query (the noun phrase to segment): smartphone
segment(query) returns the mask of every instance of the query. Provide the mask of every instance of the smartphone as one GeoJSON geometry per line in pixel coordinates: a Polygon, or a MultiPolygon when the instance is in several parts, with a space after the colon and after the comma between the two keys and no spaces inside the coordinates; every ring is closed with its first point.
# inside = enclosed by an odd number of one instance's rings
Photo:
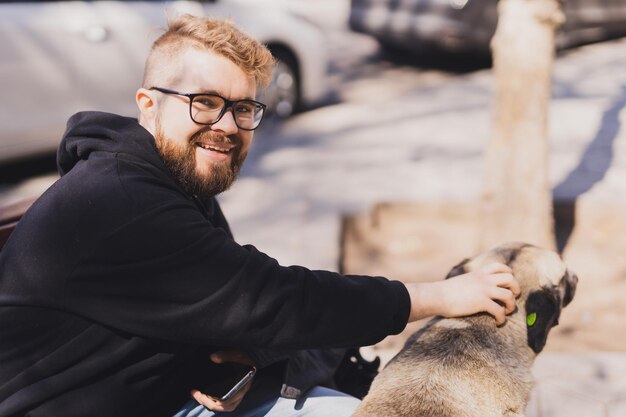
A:
{"type": "Polygon", "coordinates": [[[229,362],[217,366],[218,370],[215,376],[215,382],[210,383],[199,391],[205,394],[221,401],[225,401],[229,399],[245,386],[256,374],[257,369],[253,366],[229,362]]]}

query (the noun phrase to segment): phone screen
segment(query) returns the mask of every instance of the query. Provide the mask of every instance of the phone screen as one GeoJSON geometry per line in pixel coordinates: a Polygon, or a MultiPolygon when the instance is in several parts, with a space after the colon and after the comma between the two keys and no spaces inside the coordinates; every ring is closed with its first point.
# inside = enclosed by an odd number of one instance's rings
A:
{"type": "Polygon", "coordinates": [[[256,373],[256,368],[253,366],[235,363],[226,363],[216,366],[218,371],[211,379],[215,380],[204,387],[201,392],[214,398],[224,401],[230,398],[248,383],[256,373]]]}

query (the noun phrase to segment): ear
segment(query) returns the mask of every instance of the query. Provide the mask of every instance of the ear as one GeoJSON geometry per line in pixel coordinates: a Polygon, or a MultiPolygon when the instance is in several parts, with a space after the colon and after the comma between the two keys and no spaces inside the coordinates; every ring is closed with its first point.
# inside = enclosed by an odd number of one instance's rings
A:
{"type": "Polygon", "coordinates": [[[468,258],[466,258],[458,264],[452,268],[445,278],[446,279],[451,278],[455,276],[461,275],[467,272],[465,265],[471,260],[468,258]]]}
{"type": "Polygon", "coordinates": [[[543,288],[542,290],[531,292],[527,298],[525,306],[528,317],[533,317],[531,321],[530,318],[527,323],[527,335],[529,347],[536,353],[541,352],[546,343],[550,329],[558,324],[561,309],[558,295],[555,290],[543,288]]]}
{"type": "Polygon", "coordinates": [[[154,135],[155,127],[155,123],[158,107],[154,92],[144,88],[141,88],[137,90],[135,98],[136,99],[136,103],[140,112],[139,119],[140,124],[154,135]]]}
{"type": "Polygon", "coordinates": [[[573,274],[566,270],[566,273],[559,284],[563,292],[563,299],[562,303],[563,307],[567,306],[572,300],[575,294],[576,289],[578,281],[578,277],[574,274],[573,274]]]}

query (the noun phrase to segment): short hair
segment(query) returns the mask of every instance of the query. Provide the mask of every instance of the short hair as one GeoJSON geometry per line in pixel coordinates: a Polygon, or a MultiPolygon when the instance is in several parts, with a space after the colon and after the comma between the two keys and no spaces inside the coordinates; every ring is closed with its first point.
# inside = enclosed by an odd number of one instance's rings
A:
{"type": "Polygon", "coordinates": [[[201,17],[184,14],[168,20],[168,29],[153,44],[146,62],[142,85],[145,89],[165,80],[171,81],[180,75],[172,72],[172,65],[181,65],[176,58],[188,47],[192,47],[202,50],[210,50],[230,60],[241,69],[248,76],[254,79],[258,88],[265,88],[270,82],[275,61],[267,47],[252,37],[235,27],[231,21],[207,17],[201,17]]]}

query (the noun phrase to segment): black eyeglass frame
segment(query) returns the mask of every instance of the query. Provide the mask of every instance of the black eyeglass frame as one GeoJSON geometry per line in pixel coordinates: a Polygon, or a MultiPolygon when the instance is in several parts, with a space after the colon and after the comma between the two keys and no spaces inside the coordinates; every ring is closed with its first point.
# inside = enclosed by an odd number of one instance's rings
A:
{"type": "Polygon", "coordinates": [[[263,119],[267,105],[258,101],[249,99],[235,100],[230,100],[214,93],[184,93],[169,89],[158,87],[152,87],[148,90],[155,90],[165,94],[183,96],[189,98],[189,114],[192,121],[197,124],[210,126],[218,122],[230,107],[233,112],[233,119],[239,129],[247,131],[252,131],[257,129],[260,125],[263,119]],[[196,121],[193,116],[192,107],[194,98],[200,96],[211,96],[218,97],[225,102],[216,120],[210,123],[204,123],[196,121]],[[261,117],[257,125],[252,128],[245,128],[240,126],[235,113],[234,106],[241,102],[251,102],[258,106],[262,109],[261,117]]]}

